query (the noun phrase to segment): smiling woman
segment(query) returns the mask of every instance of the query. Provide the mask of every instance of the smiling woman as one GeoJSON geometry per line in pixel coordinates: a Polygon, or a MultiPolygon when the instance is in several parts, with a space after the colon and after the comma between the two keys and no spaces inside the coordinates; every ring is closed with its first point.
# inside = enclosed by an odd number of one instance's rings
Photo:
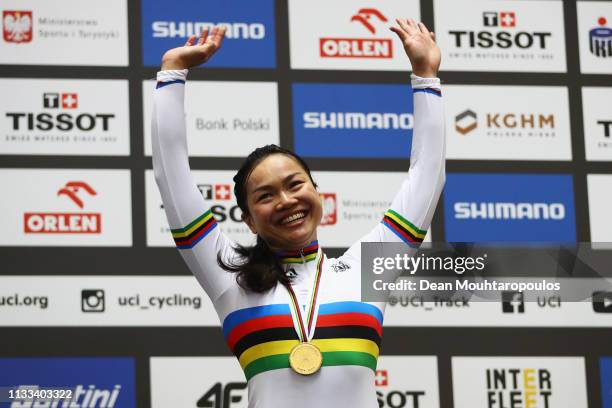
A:
{"type": "Polygon", "coordinates": [[[337,259],[327,258],[319,246],[317,232],[322,216],[322,202],[307,164],[293,152],[273,145],[258,148],[249,155],[234,178],[234,191],[244,221],[257,238],[255,246],[241,246],[227,238],[220,229],[191,176],[187,150],[183,101],[187,69],[207,61],[221,45],[225,29],[204,30],[199,40],[192,36],[185,45],[168,51],[164,56],[155,94],[152,127],[153,166],[174,240],[184,259],[212,301],[221,321],[225,340],[237,358],[248,382],[250,407],[377,407],[374,377],[381,339],[385,303],[361,302],[361,242],[404,242],[415,248],[422,242],[428,229],[445,179],[444,121],[439,81],[436,77],[441,55],[432,35],[422,23],[397,19],[398,26],[391,28],[402,41],[413,68],[414,127],[409,174],[382,220],[337,259]]]}

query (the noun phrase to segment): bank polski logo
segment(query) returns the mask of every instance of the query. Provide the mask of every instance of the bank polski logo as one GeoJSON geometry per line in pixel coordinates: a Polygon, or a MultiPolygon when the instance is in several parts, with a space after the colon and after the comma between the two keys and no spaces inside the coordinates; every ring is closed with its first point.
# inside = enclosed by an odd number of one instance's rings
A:
{"type": "Polygon", "coordinates": [[[245,0],[235,0],[230,3],[219,0],[178,0],[173,3],[173,7],[168,7],[158,0],[143,0],[142,9],[142,37],[144,66],[158,66],[164,52],[168,49],[184,44],[189,36],[198,35],[205,29],[211,29],[216,25],[223,25],[227,29],[222,51],[204,65],[206,67],[237,67],[274,68],[276,64],[275,31],[274,0],[260,0],[256,2],[245,0]],[[205,19],[198,19],[199,14],[192,10],[206,9],[205,19]]]}
{"type": "Polygon", "coordinates": [[[456,242],[504,242],[508,241],[523,242],[575,242],[576,235],[572,177],[568,175],[500,174],[448,174],[444,195],[446,240],[456,242]]]}
{"type": "Polygon", "coordinates": [[[378,30],[377,27],[383,28],[388,21],[387,17],[380,11],[375,8],[362,8],[357,11],[357,13],[351,16],[350,22],[360,25],[369,36],[365,38],[341,38],[323,37],[319,39],[320,55],[323,58],[393,58],[393,47],[392,40],[388,38],[375,38],[378,30]]]}
{"type": "Polygon", "coordinates": [[[366,157],[405,158],[409,157],[414,122],[411,87],[404,85],[337,84],[302,84],[298,83],[293,85],[293,110],[295,142],[295,149],[298,154],[309,157],[366,157]]]}

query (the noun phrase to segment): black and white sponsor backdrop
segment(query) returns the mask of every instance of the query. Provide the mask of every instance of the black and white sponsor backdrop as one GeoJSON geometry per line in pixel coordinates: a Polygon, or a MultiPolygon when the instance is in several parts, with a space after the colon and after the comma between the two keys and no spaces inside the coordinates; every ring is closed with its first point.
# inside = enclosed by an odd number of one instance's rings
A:
{"type": "MultiPolygon", "coordinates": [[[[0,42],[0,186],[2,190],[0,205],[0,357],[131,356],[135,361],[137,407],[183,406],[245,406],[244,381],[225,344],[215,312],[174,249],[152,173],[148,124],[154,80],[162,50],[184,42],[183,34],[202,27],[188,22],[230,22],[232,35],[207,69],[192,69],[187,90],[187,125],[192,168],[202,193],[214,203],[217,220],[232,238],[245,243],[251,239],[233,203],[231,177],[252,147],[276,142],[306,156],[319,183],[326,210],[320,240],[329,256],[336,256],[380,217],[409,167],[408,155],[371,140],[394,141],[392,130],[411,132],[411,107],[364,100],[402,93],[409,100],[409,64],[399,43],[386,29],[394,17],[417,17],[435,30],[443,52],[442,77],[447,114],[448,150],[447,173],[483,173],[489,176],[566,176],[571,192],[558,198],[572,227],[561,232],[577,242],[612,242],[612,103],[612,1],[451,1],[311,2],[272,0],[221,6],[221,2],[184,0],[172,5],[153,0],[76,2],[68,0],[45,3],[9,0],[1,3],[3,38],[0,42]],[[336,108],[367,113],[380,105],[393,119],[385,130],[375,124],[348,134],[354,143],[332,142],[331,112],[325,91],[342,95],[358,104],[336,108]],[[326,118],[312,113],[325,112],[329,129],[321,129],[326,118]]],[[[554,297],[522,305],[454,303],[425,308],[416,301],[389,305],[376,385],[381,407],[510,407],[510,399],[522,398],[520,407],[608,407],[610,396],[601,389],[600,357],[612,355],[612,322],[608,304],[569,303],[554,297]]],[[[433,242],[479,236],[460,233],[471,224],[457,224],[451,194],[439,203],[430,233],[433,242]]],[[[547,240],[546,225],[533,222],[533,234],[547,240]]]]}

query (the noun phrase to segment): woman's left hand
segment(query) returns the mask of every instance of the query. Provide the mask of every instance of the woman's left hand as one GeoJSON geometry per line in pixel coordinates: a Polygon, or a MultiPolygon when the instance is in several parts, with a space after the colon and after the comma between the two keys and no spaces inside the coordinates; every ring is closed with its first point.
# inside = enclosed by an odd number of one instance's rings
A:
{"type": "Polygon", "coordinates": [[[426,78],[429,77],[437,77],[441,59],[441,52],[435,41],[435,34],[429,31],[425,25],[420,22],[416,22],[412,19],[396,19],[398,26],[393,26],[389,29],[396,33],[402,42],[406,53],[411,63],[415,75],[426,78]]]}

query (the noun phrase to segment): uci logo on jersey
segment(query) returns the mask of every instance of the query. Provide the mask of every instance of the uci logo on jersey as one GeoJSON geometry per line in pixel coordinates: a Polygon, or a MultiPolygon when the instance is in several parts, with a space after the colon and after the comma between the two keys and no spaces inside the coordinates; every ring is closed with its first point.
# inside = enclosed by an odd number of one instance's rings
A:
{"type": "Polygon", "coordinates": [[[298,154],[309,157],[351,157],[374,158],[409,158],[410,154],[413,127],[414,123],[411,87],[407,85],[365,84],[309,84],[299,83],[293,85],[293,119],[295,139],[295,149],[298,154]]]}
{"type": "Polygon", "coordinates": [[[444,193],[446,240],[454,242],[576,242],[576,235],[572,179],[569,175],[495,174],[448,174],[444,193]]]}
{"type": "Polygon", "coordinates": [[[191,35],[198,35],[206,28],[211,29],[216,25],[223,25],[227,29],[222,51],[204,65],[207,67],[229,67],[274,68],[276,63],[274,12],[274,0],[262,0],[255,2],[244,0],[234,0],[229,4],[221,0],[176,0],[171,7],[160,0],[143,0],[142,13],[143,64],[147,66],[158,66],[165,51],[184,44],[191,35]],[[196,12],[203,9],[204,13],[196,12]]]}

